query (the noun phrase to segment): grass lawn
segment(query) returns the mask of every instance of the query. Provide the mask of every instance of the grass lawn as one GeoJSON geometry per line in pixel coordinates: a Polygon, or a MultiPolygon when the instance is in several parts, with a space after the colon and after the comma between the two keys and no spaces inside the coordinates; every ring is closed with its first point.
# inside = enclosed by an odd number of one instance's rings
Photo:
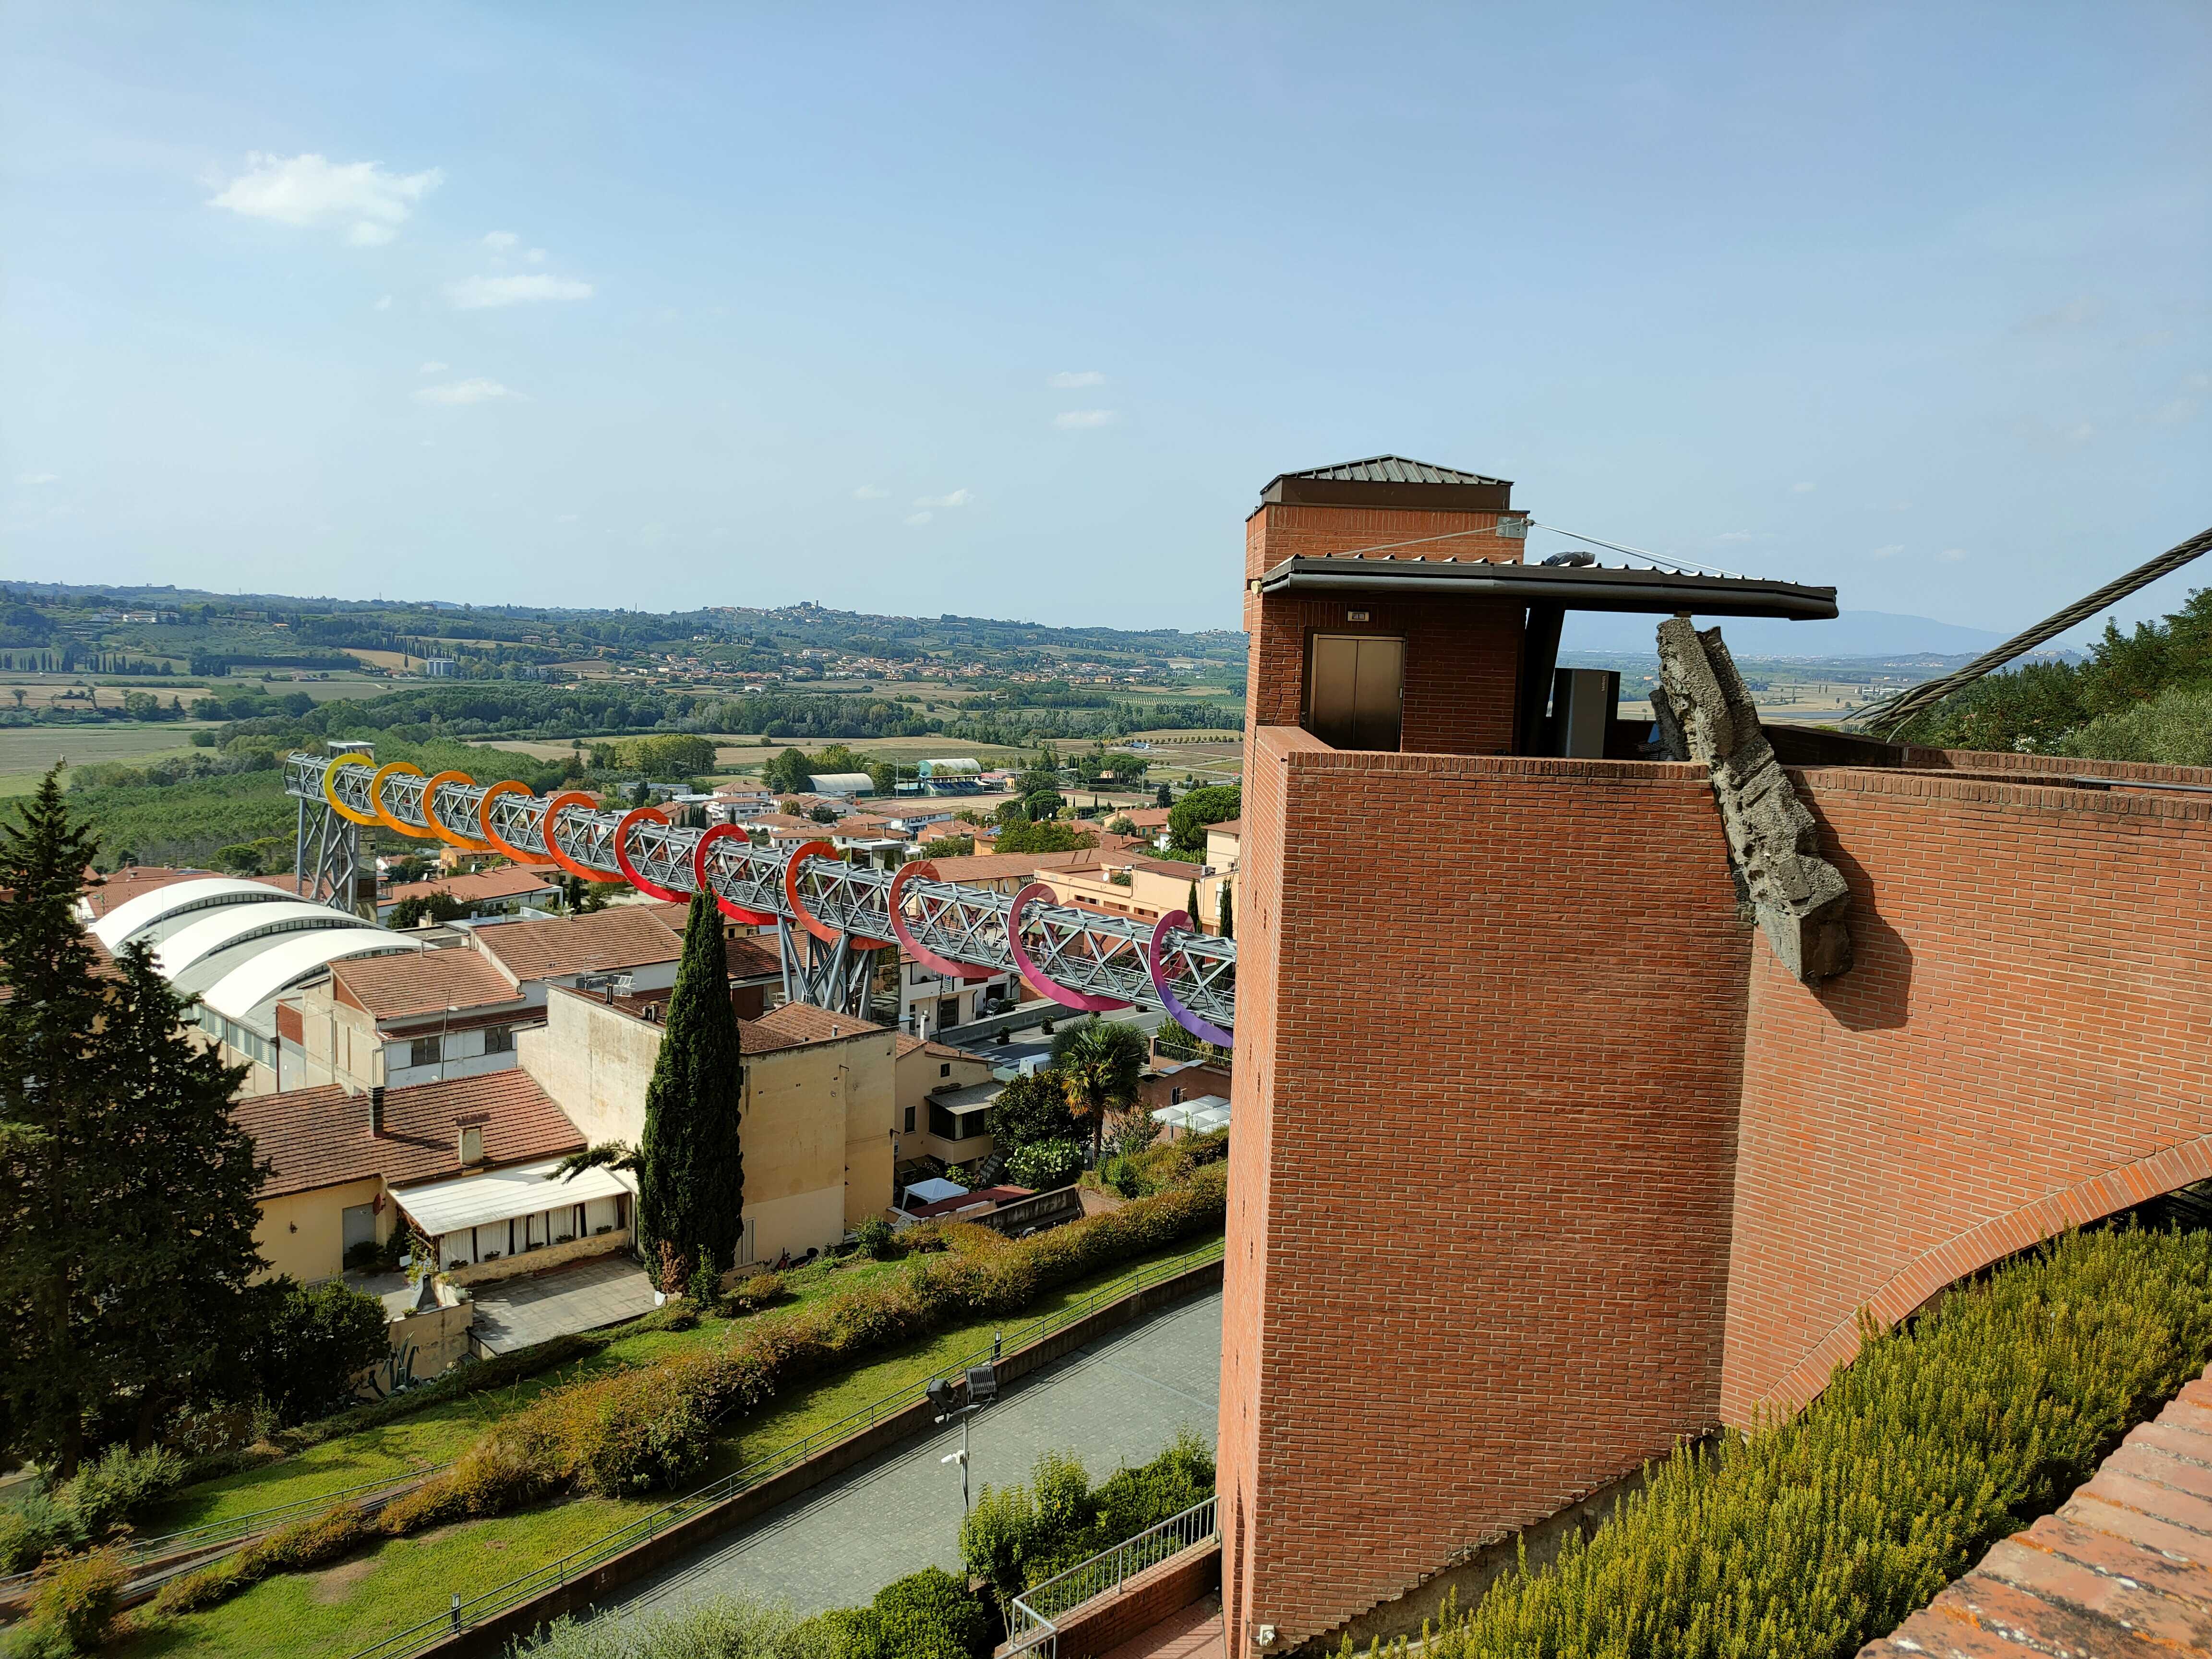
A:
{"type": "MultiPolygon", "coordinates": [[[[444,1608],[454,1590],[472,1596],[582,1546],[653,1508],[653,1503],[581,1499],[439,1529],[414,1539],[386,1542],[327,1570],[271,1577],[228,1602],[149,1628],[117,1650],[129,1659],[173,1655],[190,1659],[234,1659],[279,1651],[307,1659],[337,1659],[444,1608]]],[[[1209,1234],[1055,1291],[1016,1318],[982,1319],[906,1346],[849,1373],[795,1389],[769,1407],[739,1421],[722,1439],[702,1485],[895,1392],[912,1388],[988,1342],[994,1329],[1009,1330],[1164,1263],[1203,1256],[1217,1247],[1219,1235],[1209,1234]]],[[[718,1340],[732,1322],[710,1320],[691,1333],[653,1333],[613,1349],[635,1361],[699,1340],[718,1340]]],[[[513,1408],[507,1393],[424,1413],[440,1419],[448,1453],[468,1437],[450,1414],[477,1403],[489,1412],[513,1408]]],[[[357,1443],[418,1427],[417,1419],[346,1440],[357,1443]]],[[[373,1474],[331,1473],[329,1486],[341,1487],[373,1474]]],[[[366,1468],[374,1453],[356,1444],[349,1468],[366,1468]]],[[[246,1507],[285,1500],[264,1493],[246,1507]]],[[[277,1468],[306,1464],[313,1451],[277,1468]]],[[[873,1272],[896,1270],[896,1264],[871,1264],[873,1272]]]]}

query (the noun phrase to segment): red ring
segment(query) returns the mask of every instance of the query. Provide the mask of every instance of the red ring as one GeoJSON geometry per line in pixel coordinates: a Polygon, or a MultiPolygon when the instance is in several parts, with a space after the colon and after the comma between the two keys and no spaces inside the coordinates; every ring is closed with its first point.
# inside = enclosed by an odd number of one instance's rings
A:
{"type": "Polygon", "coordinates": [[[626,839],[634,826],[640,822],[650,822],[665,828],[669,823],[666,814],[656,807],[647,805],[631,810],[618,823],[613,839],[614,854],[624,877],[635,889],[665,902],[686,903],[691,896],[675,892],[651,881],[640,873],[626,852],[626,839]]]}
{"type": "MultiPolygon", "coordinates": [[[[839,931],[819,921],[808,912],[798,896],[797,883],[804,859],[813,855],[835,860],[838,855],[834,845],[827,840],[815,840],[802,844],[789,855],[784,872],[784,890],[787,905],[809,932],[823,942],[834,945],[842,937],[839,931]]],[[[891,941],[869,939],[854,933],[850,938],[851,949],[871,950],[891,949],[891,941]]]]}
{"type": "Polygon", "coordinates": [[[693,859],[693,871],[697,889],[710,893],[721,913],[732,921],[749,925],[766,926],[777,924],[782,919],[773,913],[760,912],[732,903],[713,887],[706,873],[705,860],[708,848],[718,840],[736,838],[749,841],[742,829],[734,824],[726,823],[708,829],[696,846],[693,859]]]}
{"type": "Polygon", "coordinates": [[[581,865],[560,850],[556,836],[558,818],[568,808],[580,805],[597,810],[598,803],[591,794],[580,791],[568,791],[556,795],[546,803],[543,821],[543,836],[548,854],[559,867],[568,873],[586,881],[603,883],[622,878],[620,871],[610,872],[581,865]]]}
{"type": "Polygon", "coordinates": [[[988,981],[996,976],[997,970],[963,963],[934,952],[920,944],[902,918],[901,907],[902,888],[908,879],[920,875],[933,879],[939,878],[933,863],[924,859],[902,864],[894,874],[886,893],[887,911],[898,942],[915,960],[941,976],[970,981],[988,981]]]}

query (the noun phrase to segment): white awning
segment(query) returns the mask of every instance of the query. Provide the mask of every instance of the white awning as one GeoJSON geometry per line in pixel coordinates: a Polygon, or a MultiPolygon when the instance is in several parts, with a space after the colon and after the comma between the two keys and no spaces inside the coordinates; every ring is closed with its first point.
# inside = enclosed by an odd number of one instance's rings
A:
{"type": "Polygon", "coordinates": [[[1232,1119],[1229,1106],[1224,1104],[1194,1111],[1189,1120],[1189,1127],[1194,1133],[1206,1133],[1228,1126],[1232,1119]]]}
{"type": "Polygon", "coordinates": [[[549,1159],[447,1179],[395,1192],[395,1201],[423,1233],[433,1237],[636,1190],[635,1176],[602,1168],[585,1170],[568,1180],[549,1179],[560,1160],[549,1159]]]}
{"type": "Polygon", "coordinates": [[[280,898],[279,903],[230,903],[181,928],[155,950],[155,968],[172,981],[207,956],[257,937],[293,932],[361,928],[361,918],[325,905],[301,900],[280,898]]]}
{"type": "Polygon", "coordinates": [[[295,896],[272,885],[237,878],[204,877],[173,883],[125,901],[88,929],[112,951],[119,950],[124,943],[171,916],[198,908],[297,899],[295,896]]]}
{"type": "Polygon", "coordinates": [[[1176,1103],[1155,1109],[1150,1115],[1152,1121],[1165,1127],[1188,1127],[1193,1109],[1188,1103],[1176,1103]]]}
{"type": "Polygon", "coordinates": [[[907,1207],[914,1208],[964,1195],[970,1189],[948,1180],[932,1178],[910,1184],[906,1189],[905,1199],[907,1207]]]}
{"type": "Polygon", "coordinates": [[[234,1020],[243,1020],[261,1002],[339,959],[422,949],[422,940],[360,924],[335,929],[316,929],[295,938],[279,939],[226,973],[203,994],[207,1006],[234,1020]]]}

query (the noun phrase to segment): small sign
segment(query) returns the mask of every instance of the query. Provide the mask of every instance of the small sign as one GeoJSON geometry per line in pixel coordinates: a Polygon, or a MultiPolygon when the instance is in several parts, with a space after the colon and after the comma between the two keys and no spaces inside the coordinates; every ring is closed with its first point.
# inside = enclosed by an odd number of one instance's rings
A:
{"type": "Polygon", "coordinates": [[[1352,623],[1365,623],[1370,621],[1370,613],[1365,610],[1348,610],[1346,615],[1347,621],[1352,623]]]}

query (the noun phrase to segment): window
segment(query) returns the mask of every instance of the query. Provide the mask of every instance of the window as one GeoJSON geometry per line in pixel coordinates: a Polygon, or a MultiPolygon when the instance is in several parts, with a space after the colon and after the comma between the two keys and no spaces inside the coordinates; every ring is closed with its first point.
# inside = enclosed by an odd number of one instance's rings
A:
{"type": "Polygon", "coordinates": [[[950,1062],[940,1062],[940,1078],[949,1078],[951,1070],[950,1062]]]}
{"type": "Polygon", "coordinates": [[[1404,641],[1397,636],[1316,635],[1309,641],[1304,725],[1317,737],[1334,748],[1396,751],[1401,744],[1404,641]]]}
{"type": "Polygon", "coordinates": [[[441,1059],[441,1039],[435,1036],[414,1040],[410,1044],[409,1065],[416,1067],[438,1064],[441,1059]]]}
{"type": "Polygon", "coordinates": [[[932,1103],[929,1108],[930,1133],[942,1139],[955,1139],[959,1138],[953,1114],[944,1106],[932,1103]]]}
{"type": "Polygon", "coordinates": [[[916,1109],[910,1106],[904,1109],[903,1133],[911,1133],[916,1129],[916,1109]]]}
{"type": "Polygon", "coordinates": [[[1178,1104],[1182,1103],[1183,1098],[1183,1090],[1179,1087],[1170,1088],[1170,1104],[1178,1104]]]}
{"type": "Polygon", "coordinates": [[[512,1053],[514,1046],[512,1027],[498,1025],[487,1028],[484,1034],[483,1052],[487,1054],[512,1053]]]}

